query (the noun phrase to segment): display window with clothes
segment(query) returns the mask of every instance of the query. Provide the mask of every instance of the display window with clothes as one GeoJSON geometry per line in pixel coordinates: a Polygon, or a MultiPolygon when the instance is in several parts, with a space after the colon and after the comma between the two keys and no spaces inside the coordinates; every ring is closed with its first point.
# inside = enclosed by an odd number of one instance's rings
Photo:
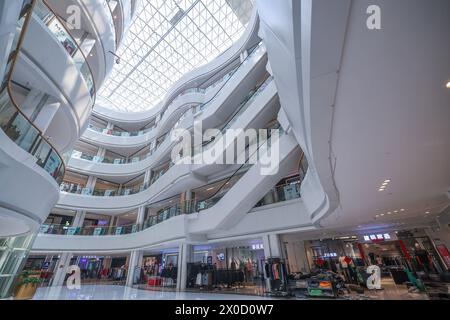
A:
{"type": "MultiPolygon", "coordinates": [[[[70,265],[77,265],[80,269],[81,279],[81,283],[88,284],[96,283],[107,284],[124,284],[126,280],[128,269],[128,257],[116,256],[117,257],[105,256],[83,255],[84,256],[75,256],[71,258],[70,265]]],[[[69,275],[65,275],[67,280],[69,275]]]]}
{"type": "MultiPolygon", "coordinates": [[[[425,230],[416,229],[411,230],[376,232],[369,232],[365,234],[340,236],[332,239],[308,240],[301,240],[302,246],[295,246],[289,241],[284,242],[288,262],[288,276],[290,283],[307,289],[311,275],[326,274],[332,279],[333,286],[340,281],[342,288],[357,288],[357,290],[372,290],[388,288],[399,288],[411,293],[428,293],[427,285],[434,288],[439,287],[441,283],[445,283],[449,273],[445,270],[445,264],[438,254],[437,246],[433,242],[426,234],[425,230]],[[292,261],[301,257],[307,262],[308,267],[300,271],[297,267],[303,263],[299,261],[292,261]],[[304,251],[297,255],[294,249],[304,251]]],[[[344,293],[346,290],[337,290],[344,293]]]]}
{"type": "Polygon", "coordinates": [[[178,252],[171,251],[169,252],[162,252],[154,254],[145,254],[143,257],[142,265],[135,270],[135,283],[146,288],[175,288],[177,283],[178,271],[178,252]]]}
{"type": "Polygon", "coordinates": [[[211,246],[194,246],[193,251],[193,257],[187,266],[188,272],[186,287],[192,290],[232,290],[236,293],[253,293],[261,294],[264,287],[264,263],[265,259],[262,244],[260,242],[238,246],[217,245],[211,246]]]}

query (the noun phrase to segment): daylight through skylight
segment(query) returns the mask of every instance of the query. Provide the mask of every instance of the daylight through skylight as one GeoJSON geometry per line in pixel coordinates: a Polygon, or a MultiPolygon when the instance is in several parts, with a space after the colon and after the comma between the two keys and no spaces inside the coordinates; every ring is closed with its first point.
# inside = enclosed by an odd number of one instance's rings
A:
{"type": "Polygon", "coordinates": [[[120,58],[120,64],[116,64],[109,78],[99,92],[100,99],[105,101],[103,106],[118,110],[134,112],[150,109],[159,103],[174,83],[188,72],[212,60],[229,47],[243,34],[252,8],[252,0],[143,0],[131,25],[126,39],[117,54],[120,58]]]}

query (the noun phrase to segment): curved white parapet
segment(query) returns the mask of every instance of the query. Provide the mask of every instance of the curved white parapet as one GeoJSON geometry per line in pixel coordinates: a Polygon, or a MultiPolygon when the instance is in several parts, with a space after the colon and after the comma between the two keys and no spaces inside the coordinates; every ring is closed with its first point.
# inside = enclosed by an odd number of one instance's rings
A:
{"type": "MultiPolygon", "coordinates": [[[[195,218],[191,218],[189,222],[189,232],[195,234],[207,234],[216,230],[231,230],[239,221],[243,219],[246,213],[251,210],[256,203],[279,181],[291,172],[298,168],[298,164],[296,160],[300,159],[301,151],[294,137],[290,135],[284,134],[278,139],[279,149],[278,169],[271,174],[262,174],[263,165],[259,162],[251,167],[236,183],[214,206],[195,215],[195,218]],[[252,188],[248,187],[252,184],[252,188]]],[[[274,150],[270,151],[266,150],[266,153],[277,153],[274,150]]]]}
{"type": "Polygon", "coordinates": [[[56,98],[61,104],[55,116],[64,127],[60,128],[57,123],[51,123],[46,134],[52,137],[52,142],[57,149],[64,151],[70,148],[76,141],[88,124],[92,103],[88,87],[83,76],[77,67],[75,62],[54,35],[40,19],[33,15],[23,43],[14,74],[14,79],[32,88],[46,93],[56,98]]]}
{"type": "MultiPolygon", "coordinates": [[[[162,117],[152,131],[147,134],[129,137],[124,137],[108,135],[94,130],[88,130],[83,137],[83,139],[105,148],[116,146],[134,148],[139,145],[143,145],[147,143],[152,139],[159,136],[162,133],[170,130],[183,113],[188,110],[191,105],[196,104],[202,104],[207,103],[216,97],[225,88],[231,85],[238,86],[242,80],[241,74],[253,81],[256,77],[250,72],[255,72],[254,69],[258,68],[262,71],[267,61],[265,47],[261,44],[255,50],[238,68],[232,75],[224,78],[211,88],[205,92],[198,90],[189,90],[185,93],[181,94],[173,100],[164,112],[162,117]]],[[[210,113],[216,109],[211,109],[210,113]]],[[[261,73],[257,73],[257,76],[261,73]]]]}
{"type": "Polygon", "coordinates": [[[236,238],[251,238],[272,232],[292,232],[302,230],[315,230],[303,205],[302,200],[296,199],[252,210],[230,230],[224,231],[217,230],[202,237],[191,238],[189,226],[191,220],[199,219],[196,214],[177,216],[137,233],[114,236],[74,236],[39,234],[31,250],[50,252],[54,251],[61,252],[88,252],[119,251],[146,248],[164,243],[186,241],[192,243],[199,243],[204,244],[210,241],[226,240],[230,237],[236,238]]]}
{"type": "MultiPolygon", "coordinates": [[[[196,114],[196,121],[201,121],[204,129],[217,127],[223,123],[223,119],[227,119],[234,112],[235,108],[229,108],[230,105],[234,106],[238,106],[247,93],[253,88],[255,83],[265,72],[264,68],[266,61],[265,51],[262,47],[260,52],[256,53],[234,76],[217,94],[214,101],[202,111],[196,114]]],[[[72,170],[80,173],[89,174],[106,177],[123,176],[135,176],[138,174],[143,173],[169,153],[176,143],[171,141],[169,134],[155,152],[143,160],[127,164],[118,164],[98,163],[82,159],[71,158],[68,165],[72,170]]],[[[199,93],[192,93],[181,96],[174,101],[174,110],[180,110],[184,106],[188,106],[192,101],[201,97],[199,93]]],[[[276,93],[276,86],[272,83],[264,90],[265,94],[273,97],[276,93]]],[[[158,126],[156,128],[144,136],[153,136],[152,132],[158,132],[158,126]]],[[[203,97],[210,100],[213,93],[206,93],[203,97]]],[[[190,122],[188,129],[192,128],[193,124],[192,119],[185,119],[190,122]]],[[[263,94],[262,107],[267,103],[263,94]]],[[[129,137],[131,141],[136,137],[129,137]]]]}
{"type": "Polygon", "coordinates": [[[2,1],[0,4],[0,79],[3,79],[11,48],[16,31],[16,26],[18,17],[19,17],[22,4],[16,1],[2,1]]]}
{"type": "Polygon", "coordinates": [[[333,157],[329,144],[331,130],[332,108],[336,87],[340,59],[342,50],[342,42],[345,35],[346,23],[350,1],[281,1],[257,0],[257,6],[261,21],[260,35],[263,39],[266,46],[270,63],[270,69],[278,88],[282,108],[285,113],[285,121],[281,122],[290,127],[307,158],[309,166],[308,174],[302,186],[302,197],[312,219],[316,221],[329,214],[337,207],[339,200],[338,192],[335,186],[333,175],[333,157]],[[333,26],[325,36],[314,36],[315,32],[325,26],[327,21],[338,19],[343,22],[333,26]],[[326,13],[324,17],[319,20],[312,17],[313,9],[321,8],[321,12],[326,13]],[[312,94],[320,98],[314,100],[314,104],[310,103],[312,94]],[[317,39],[314,44],[311,39],[317,39]],[[321,64],[314,62],[321,60],[321,64]]]}
{"type": "Polygon", "coordinates": [[[45,0],[51,8],[54,11],[62,18],[67,20],[68,16],[71,11],[67,11],[68,5],[74,5],[80,9],[81,17],[81,28],[88,33],[93,46],[86,55],[91,63],[96,89],[100,88],[106,78],[113,67],[115,58],[110,52],[116,52],[115,29],[113,18],[107,4],[107,0],[71,0],[67,1],[53,0],[45,0]]]}
{"type": "Polygon", "coordinates": [[[58,200],[59,193],[59,189],[53,177],[43,169],[36,164],[36,159],[27,152],[22,149],[0,130],[0,180],[2,184],[0,192],[0,237],[17,235],[36,230],[39,225],[45,220],[52,208],[58,200]]]}
{"type": "MultiPolygon", "coordinates": [[[[198,187],[207,183],[207,176],[214,173],[217,165],[213,164],[179,164],[173,166],[154,183],[146,189],[134,195],[105,197],[73,194],[62,192],[58,206],[64,208],[89,210],[91,212],[102,212],[110,214],[120,213],[140,206],[144,204],[154,202],[169,197],[174,196],[184,191],[188,187],[198,187]]],[[[260,128],[270,120],[276,112],[277,105],[275,101],[277,93],[275,85],[272,80],[267,86],[249,105],[246,110],[242,113],[230,127],[232,129],[260,128]]],[[[144,161],[130,164],[118,165],[94,164],[103,166],[104,173],[99,173],[96,175],[121,176],[125,174],[123,170],[129,170],[129,172],[136,172],[131,170],[140,170],[141,173],[145,168],[157,162],[165,153],[170,151],[169,146],[175,146],[176,142],[166,139],[157,151],[144,161]],[[115,173],[113,169],[120,170],[115,173]]],[[[78,159],[73,159],[74,163],[80,162],[78,166],[85,166],[89,161],[78,159]]]]}
{"type": "Polygon", "coordinates": [[[179,95],[184,91],[190,88],[198,88],[205,81],[230,66],[232,62],[239,58],[241,52],[258,44],[260,40],[257,34],[259,26],[259,19],[255,10],[246,30],[239,40],[235,43],[227,50],[219,56],[210,62],[188,73],[177,81],[172,87],[162,102],[157,106],[147,111],[139,112],[122,112],[103,107],[100,101],[94,108],[94,114],[98,117],[115,124],[124,125],[126,124],[135,126],[136,128],[143,127],[153,119],[160,113],[179,95]]]}

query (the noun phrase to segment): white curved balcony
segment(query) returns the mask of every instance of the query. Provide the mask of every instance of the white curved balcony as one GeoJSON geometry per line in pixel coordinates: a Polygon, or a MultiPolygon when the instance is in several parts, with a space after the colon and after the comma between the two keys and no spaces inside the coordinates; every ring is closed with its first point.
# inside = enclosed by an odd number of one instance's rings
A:
{"type": "MultiPolygon", "coordinates": [[[[147,247],[164,243],[175,243],[190,239],[190,222],[199,218],[194,214],[181,214],[137,232],[123,235],[88,236],[68,235],[38,234],[32,250],[41,251],[59,252],[63,251],[78,252],[111,251],[130,250],[147,247]]],[[[231,237],[251,238],[263,233],[284,231],[288,230],[295,231],[304,231],[317,229],[311,223],[301,198],[293,199],[256,208],[247,213],[244,218],[237,223],[234,228],[225,231],[219,230],[210,233],[200,241],[203,245],[210,240],[224,239],[231,237]]]]}
{"type": "MultiPolygon", "coordinates": [[[[58,206],[66,208],[77,208],[95,212],[118,213],[133,209],[146,203],[154,202],[167,197],[173,196],[183,191],[188,186],[200,186],[206,184],[208,174],[216,172],[218,165],[202,164],[203,165],[185,164],[171,166],[166,172],[150,185],[145,185],[138,189],[136,194],[106,197],[74,194],[62,192],[58,206]]],[[[271,119],[277,110],[275,100],[277,92],[274,84],[269,77],[265,86],[261,86],[261,90],[256,92],[245,101],[235,115],[223,128],[244,129],[252,127],[261,127],[271,119]]],[[[95,174],[99,176],[125,175],[125,169],[137,175],[153,164],[157,162],[175,146],[178,142],[172,141],[169,136],[152,155],[143,161],[122,165],[93,164],[97,170],[104,170],[95,174]]],[[[88,161],[77,159],[70,162],[71,166],[77,164],[84,167],[88,161]]]]}
{"type": "MultiPolygon", "coordinates": [[[[264,67],[266,63],[264,47],[260,47],[233,75],[223,87],[221,91],[217,92],[218,89],[201,95],[210,102],[204,105],[202,110],[196,113],[196,120],[202,121],[204,128],[217,127],[221,125],[224,119],[228,118],[234,110],[229,105],[238,105],[242,101],[236,100],[251,88],[250,87],[265,71],[264,67]],[[210,98],[216,92],[214,99],[210,98]]],[[[169,153],[176,143],[170,141],[170,132],[162,143],[158,148],[147,155],[139,161],[125,164],[98,163],[82,159],[72,158],[69,162],[68,166],[73,170],[82,173],[105,177],[124,176],[132,177],[142,173],[160,160],[169,153]]],[[[179,106],[190,106],[189,101],[202,97],[199,93],[194,92],[182,95],[173,102],[173,109],[178,110],[183,109],[179,106]]],[[[153,133],[161,132],[159,124],[167,123],[168,121],[161,121],[156,128],[145,135],[144,137],[154,137],[153,133]]],[[[277,92],[274,85],[269,85],[267,92],[273,95],[277,92]]],[[[189,125],[187,129],[191,128],[193,124],[193,118],[186,117],[186,122],[189,125]]],[[[168,110],[163,117],[169,114],[170,106],[168,110]]],[[[136,137],[130,137],[129,140],[135,140],[136,137]]],[[[180,127],[186,123],[180,122],[180,127]]],[[[90,135],[92,130],[88,130],[90,135]]]]}
{"type": "Polygon", "coordinates": [[[95,96],[95,88],[90,67],[84,55],[80,50],[76,42],[67,31],[64,26],[42,2],[38,2],[25,37],[14,76],[14,81],[25,85],[29,88],[37,90],[55,98],[59,102],[59,106],[46,130],[46,134],[52,137],[52,141],[59,150],[67,150],[72,146],[87,126],[95,96]]]}
{"type": "Polygon", "coordinates": [[[4,82],[0,92],[0,179],[3,185],[0,194],[0,237],[17,236],[36,231],[38,225],[42,223],[57,200],[59,193],[56,180],[61,179],[64,173],[64,165],[63,160],[56,149],[50,144],[36,125],[22,112],[13,88],[13,81],[19,55],[11,55],[12,52],[20,52],[29,24],[32,19],[31,5],[17,21],[17,28],[14,40],[9,44],[7,56],[12,58],[7,65],[4,82]]]}
{"type": "Polygon", "coordinates": [[[163,101],[157,106],[149,111],[128,113],[116,111],[101,106],[101,102],[97,103],[93,111],[96,116],[114,124],[118,124],[124,128],[129,128],[133,130],[144,126],[157,116],[160,113],[171,103],[173,99],[189,88],[198,88],[207,80],[225,70],[230,66],[232,62],[239,58],[240,54],[245,50],[251,48],[261,42],[258,36],[259,22],[258,15],[255,10],[246,30],[239,40],[235,43],[227,50],[215,59],[208,63],[188,73],[177,81],[166,95],[163,101]]]}
{"type": "MultiPolygon", "coordinates": [[[[96,85],[99,89],[114,66],[115,56],[109,52],[116,53],[116,41],[114,20],[106,0],[71,0],[67,1],[51,0],[43,0],[49,5],[62,19],[66,20],[72,12],[67,10],[69,5],[74,5],[80,9],[81,19],[81,29],[88,33],[88,39],[85,41],[86,45],[85,52],[92,67],[94,79],[96,85]]],[[[73,30],[74,34],[77,34],[77,30],[73,30]]]]}

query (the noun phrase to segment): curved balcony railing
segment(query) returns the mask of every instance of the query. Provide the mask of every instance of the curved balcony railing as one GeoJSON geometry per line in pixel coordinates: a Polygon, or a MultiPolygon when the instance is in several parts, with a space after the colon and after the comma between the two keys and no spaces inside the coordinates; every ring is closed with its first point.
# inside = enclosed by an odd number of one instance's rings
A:
{"type": "Polygon", "coordinates": [[[104,5],[106,12],[107,10],[108,22],[110,26],[114,32],[114,39],[116,46],[117,49],[120,43],[119,32],[120,31],[118,31],[114,22],[114,19],[113,8],[111,8],[110,0],[103,0],[103,7],[104,5]]]}
{"type": "MultiPolygon", "coordinates": [[[[74,227],[63,225],[41,225],[40,234],[69,235],[94,236],[113,235],[121,235],[139,232],[180,215],[196,213],[211,208],[221,200],[231,187],[227,189],[224,189],[219,193],[210,198],[201,200],[190,200],[178,202],[174,205],[168,206],[160,210],[154,215],[149,216],[142,224],[134,224],[116,227],[102,226],[74,227]]],[[[300,189],[301,184],[307,169],[307,163],[302,161],[302,174],[288,183],[274,187],[254,206],[261,207],[272,204],[301,198],[300,189]]]]}
{"type": "Polygon", "coordinates": [[[48,29],[71,57],[76,67],[82,76],[88,88],[92,102],[92,107],[95,104],[96,90],[95,82],[91,68],[77,40],[72,35],[70,31],[71,27],[65,20],[56,14],[46,0],[36,0],[36,3],[34,12],[37,17],[46,25],[48,29]]]}
{"type": "MultiPolygon", "coordinates": [[[[170,105],[176,103],[179,99],[188,94],[193,93],[199,93],[206,94],[206,93],[220,85],[222,85],[217,94],[215,94],[213,98],[206,102],[199,104],[199,106],[194,106],[199,110],[204,110],[215,101],[217,96],[220,91],[233,77],[248,61],[260,51],[263,46],[263,42],[261,42],[250,50],[248,56],[241,63],[219,79],[205,88],[191,88],[187,89],[174,98],[170,103],[170,105]]],[[[103,134],[117,136],[138,136],[143,135],[151,131],[156,128],[158,124],[157,124],[151,128],[133,132],[124,132],[120,131],[108,130],[91,125],[88,127],[92,130],[103,134]]],[[[169,107],[160,112],[160,118],[162,119],[169,107]]]]}
{"type": "Polygon", "coordinates": [[[46,171],[60,184],[64,175],[65,169],[63,158],[44,136],[43,134],[33,123],[20,109],[14,97],[12,89],[12,78],[19,53],[24,40],[29,23],[37,1],[32,2],[27,12],[23,14],[17,25],[20,31],[16,33],[14,41],[16,47],[11,52],[6,72],[6,78],[3,80],[0,93],[0,127],[9,138],[25,151],[34,156],[37,164],[46,171]]]}
{"type": "MultiPolygon", "coordinates": [[[[146,154],[129,158],[100,157],[84,153],[74,150],[72,157],[94,162],[98,163],[113,164],[127,164],[142,161],[154,154],[166,139],[170,139],[172,131],[179,125],[181,121],[191,109],[188,109],[181,115],[179,120],[175,123],[173,129],[160,138],[155,148],[152,149],[146,154]]],[[[232,126],[239,117],[264,90],[272,81],[273,79],[270,75],[264,82],[249,93],[240,104],[236,111],[226,124],[222,128],[222,132],[223,132],[232,126]]],[[[213,141],[206,142],[199,146],[193,146],[193,155],[200,153],[202,149],[213,141]]]]}
{"type": "Polygon", "coordinates": [[[116,235],[120,235],[134,233],[142,230],[140,225],[136,224],[133,224],[121,226],[90,226],[76,227],[64,225],[54,224],[43,224],[40,228],[39,233],[43,234],[64,235],[70,235],[93,236],[116,235]]]}

